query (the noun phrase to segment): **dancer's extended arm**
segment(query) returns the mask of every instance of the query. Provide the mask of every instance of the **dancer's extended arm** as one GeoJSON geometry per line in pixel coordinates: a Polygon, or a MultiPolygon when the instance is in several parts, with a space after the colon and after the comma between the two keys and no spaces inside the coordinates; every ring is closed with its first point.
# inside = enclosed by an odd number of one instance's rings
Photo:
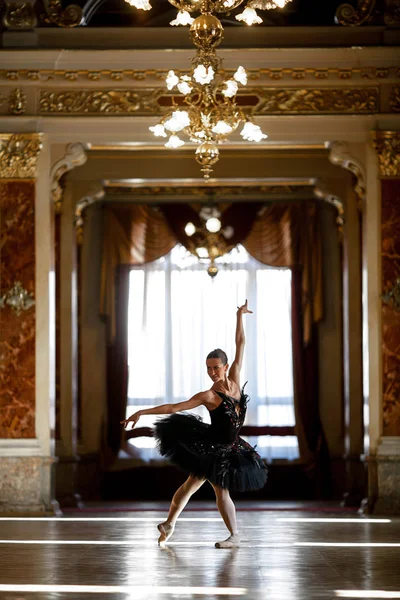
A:
{"type": "Polygon", "coordinates": [[[245,336],[244,332],[242,319],[242,315],[248,313],[253,313],[247,308],[248,301],[246,300],[245,304],[239,307],[237,311],[237,320],[235,338],[236,349],[235,358],[233,362],[229,371],[229,378],[240,386],[240,371],[242,366],[245,343],[245,336]]]}
{"type": "Polygon", "coordinates": [[[186,401],[161,405],[151,408],[138,411],[130,416],[129,418],[119,422],[125,426],[130,422],[133,423],[132,427],[134,427],[141,416],[146,415],[166,415],[181,411],[190,410],[206,403],[208,392],[201,392],[194,395],[193,397],[186,401]]]}

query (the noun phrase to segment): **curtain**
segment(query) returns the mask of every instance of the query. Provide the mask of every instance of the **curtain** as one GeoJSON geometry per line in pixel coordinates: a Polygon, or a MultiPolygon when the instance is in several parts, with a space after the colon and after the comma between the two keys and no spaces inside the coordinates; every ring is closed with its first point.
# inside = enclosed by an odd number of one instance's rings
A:
{"type": "Polygon", "coordinates": [[[129,283],[129,273],[130,265],[140,264],[154,260],[170,251],[177,242],[160,213],[152,207],[143,205],[114,205],[104,209],[104,235],[101,280],[101,296],[100,300],[101,314],[106,318],[108,326],[107,367],[107,421],[105,429],[106,438],[103,451],[105,465],[109,465],[117,456],[123,437],[120,421],[125,418],[127,399],[128,373],[127,346],[129,283]]]}
{"type": "Polygon", "coordinates": [[[282,205],[274,205],[264,210],[257,218],[244,244],[249,253],[263,263],[275,266],[292,267],[292,328],[293,350],[294,398],[296,422],[295,429],[298,440],[301,459],[307,473],[314,480],[316,496],[325,497],[329,495],[330,481],[329,458],[324,434],[319,414],[318,387],[318,371],[317,324],[322,317],[322,250],[319,229],[317,202],[310,201],[302,204],[282,205]]]}

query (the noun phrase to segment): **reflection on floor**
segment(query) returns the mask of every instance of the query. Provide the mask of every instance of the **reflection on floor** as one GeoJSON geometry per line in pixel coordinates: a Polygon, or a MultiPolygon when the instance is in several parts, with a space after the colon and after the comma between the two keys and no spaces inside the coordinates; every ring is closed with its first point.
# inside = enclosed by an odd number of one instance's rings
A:
{"type": "Polygon", "coordinates": [[[59,518],[0,518],[0,600],[88,600],[92,598],[146,600],[181,598],[216,599],[241,597],[251,600],[300,600],[348,598],[400,598],[400,518],[361,517],[354,512],[336,510],[328,506],[318,508],[314,506],[237,503],[242,545],[239,549],[219,550],[214,548],[214,542],[225,538],[226,530],[217,512],[210,510],[212,505],[192,504],[192,509],[184,512],[173,537],[165,548],[158,547],[156,524],[165,517],[165,505],[123,505],[114,509],[92,506],[88,511],[70,512],[59,518]]]}

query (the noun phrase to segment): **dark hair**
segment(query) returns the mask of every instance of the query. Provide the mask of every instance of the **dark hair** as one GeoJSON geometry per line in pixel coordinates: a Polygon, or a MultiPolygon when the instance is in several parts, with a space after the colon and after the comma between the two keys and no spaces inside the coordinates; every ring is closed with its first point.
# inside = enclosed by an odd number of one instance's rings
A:
{"type": "Polygon", "coordinates": [[[215,349],[207,355],[207,360],[210,359],[220,359],[223,365],[229,364],[228,363],[228,358],[226,354],[223,350],[219,349],[215,349]]]}

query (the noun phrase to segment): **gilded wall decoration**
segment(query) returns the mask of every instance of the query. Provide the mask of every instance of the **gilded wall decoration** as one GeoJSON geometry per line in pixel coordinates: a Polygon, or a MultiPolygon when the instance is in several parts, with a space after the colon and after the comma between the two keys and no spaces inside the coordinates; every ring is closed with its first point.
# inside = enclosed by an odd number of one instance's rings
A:
{"type": "Polygon", "coordinates": [[[35,308],[32,304],[28,309],[17,312],[7,300],[19,294],[11,291],[15,282],[20,282],[22,290],[27,292],[28,298],[32,298],[35,287],[35,185],[33,181],[0,181],[0,211],[2,216],[0,223],[1,269],[0,288],[0,297],[5,299],[1,312],[0,345],[1,366],[0,375],[0,438],[35,438],[35,308]]]}
{"type": "Polygon", "coordinates": [[[26,112],[27,104],[27,97],[25,93],[20,88],[16,88],[10,93],[9,98],[9,109],[12,114],[17,115],[21,115],[26,112]]]}
{"type": "MultiPolygon", "coordinates": [[[[325,88],[317,89],[295,88],[260,88],[247,90],[237,96],[242,107],[247,108],[255,115],[274,114],[367,114],[379,112],[379,87],[362,87],[360,88],[325,88]]],[[[153,114],[160,114],[166,106],[170,106],[173,95],[167,94],[160,88],[132,90],[127,89],[103,90],[80,89],[56,91],[40,90],[39,114],[79,115],[102,114],[106,115],[153,114]]]]}
{"type": "Polygon", "coordinates": [[[5,12],[2,20],[6,29],[11,30],[16,30],[20,31],[32,30],[37,24],[37,19],[34,7],[35,3],[35,0],[28,0],[24,1],[18,0],[5,0],[5,12]]]}
{"type": "MultiPolygon", "coordinates": [[[[275,89],[268,88],[256,90],[261,101],[255,109],[255,114],[307,114],[350,113],[354,114],[373,113],[379,112],[379,88],[337,88],[305,89],[297,88],[275,89]]],[[[251,90],[247,90],[247,95],[251,94],[251,90]]]]}
{"type": "Polygon", "coordinates": [[[376,131],[374,134],[374,146],[377,153],[378,159],[380,178],[390,177],[400,177],[400,132],[382,131],[376,131]]]}
{"type": "Polygon", "coordinates": [[[40,15],[42,24],[54,24],[60,27],[67,28],[72,28],[81,25],[83,21],[83,11],[81,7],[72,3],[64,8],[63,7],[61,0],[42,0],[46,11],[46,15],[40,15]]]}
{"type": "Polygon", "coordinates": [[[389,101],[389,106],[391,111],[394,112],[400,112],[400,86],[394,86],[392,89],[389,101]]]}
{"type": "Polygon", "coordinates": [[[368,22],[371,18],[375,9],[376,0],[358,0],[357,7],[355,7],[350,4],[344,4],[340,5],[336,12],[335,20],[341,25],[348,26],[358,26],[368,22]]]}
{"type": "Polygon", "coordinates": [[[161,110],[156,100],[163,94],[163,89],[140,90],[134,91],[126,89],[127,90],[86,90],[52,91],[40,90],[39,111],[40,114],[48,114],[52,113],[61,114],[105,114],[107,115],[140,113],[156,113],[161,110]]]}
{"type": "Polygon", "coordinates": [[[0,179],[31,179],[36,177],[37,165],[38,156],[42,147],[41,140],[41,134],[31,133],[33,134],[0,134],[0,179]]]}
{"type": "MultiPolygon", "coordinates": [[[[43,82],[56,81],[65,81],[69,83],[92,81],[158,81],[162,85],[169,69],[157,69],[140,70],[126,69],[120,70],[104,69],[95,71],[84,69],[76,70],[54,69],[42,69],[38,70],[22,69],[14,70],[0,69],[0,79],[11,81],[39,81],[43,82]]],[[[305,80],[309,81],[318,80],[375,80],[400,79],[400,69],[393,67],[371,67],[357,68],[320,68],[306,67],[299,69],[286,67],[280,68],[247,69],[248,79],[252,81],[305,80]]],[[[232,74],[235,72],[226,69],[225,74],[232,74]]],[[[180,74],[179,70],[175,71],[180,74]]]]}
{"type": "MultiPolygon", "coordinates": [[[[383,420],[383,436],[400,436],[400,313],[393,302],[386,303],[382,301],[382,352],[383,374],[383,396],[382,400],[383,420]]],[[[400,277],[400,179],[382,180],[382,218],[382,288],[384,295],[393,289],[400,277]]]]}

